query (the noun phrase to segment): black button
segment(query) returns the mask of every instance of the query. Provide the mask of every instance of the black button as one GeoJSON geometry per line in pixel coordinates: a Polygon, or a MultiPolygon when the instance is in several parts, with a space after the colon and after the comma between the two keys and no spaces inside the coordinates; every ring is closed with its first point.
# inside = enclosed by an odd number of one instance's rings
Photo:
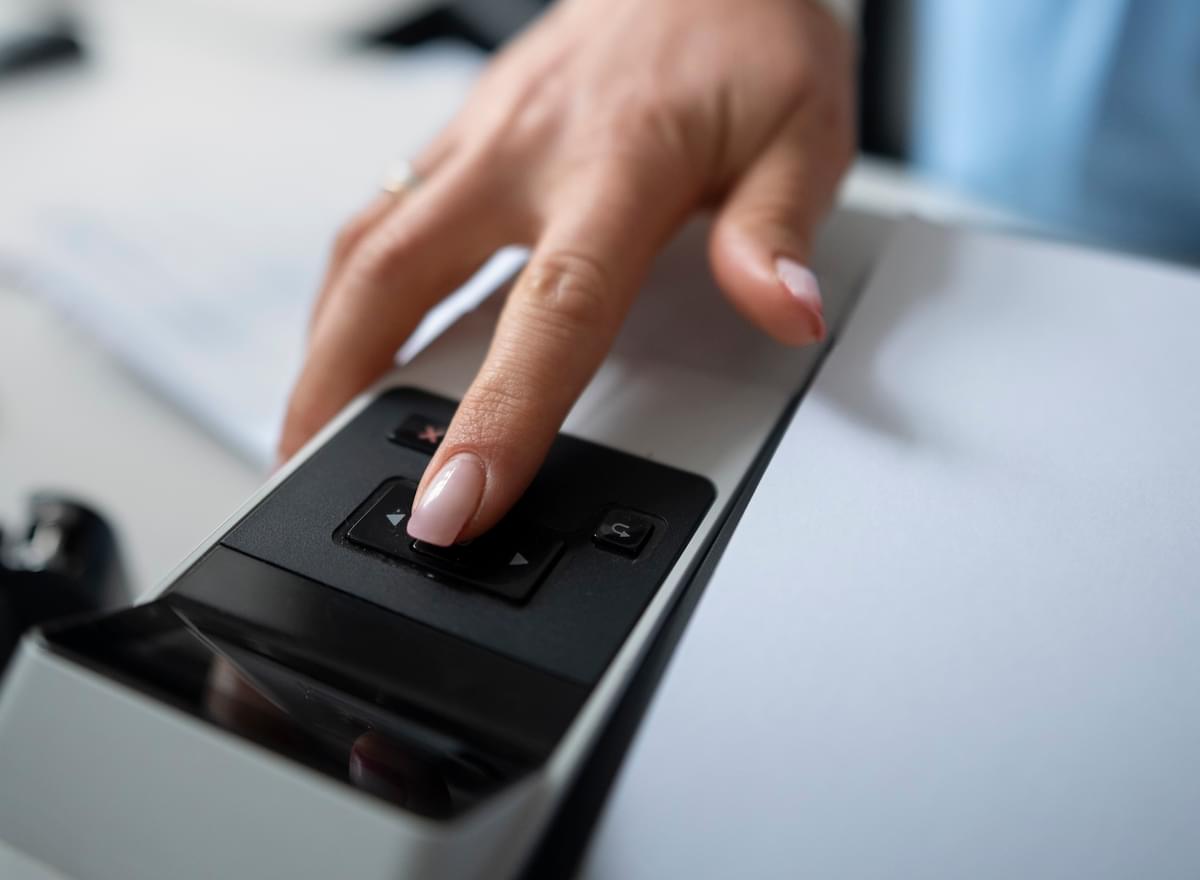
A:
{"type": "Polygon", "coordinates": [[[445,548],[414,541],[407,533],[407,526],[417,485],[407,482],[396,482],[346,533],[349,541],[428,570],[433,570],[467,586],[520,602],[525,601],[537,587],[562,551],[563,541],[554,533],[536,524],[506,520],[475,541],[445,548]]]}
{"type": "Polygon", "coordinates": [[[414,414],[409,416],[389,434],[388,440],[431,455],[439,447],[448,426],[445,422],[419,414],[414,414]]]}
{"type": "Polygon", "coordinates": [[[418,542],[413,543],[413,550],[430,565],[473,587],[500,595],[516,601],[524,601],[537,587],[562,550],[563,542],[557,535],[533,523],[506,520],[470,543],[444,547],[418,542]]]}
{"type": "Polygon", "coordinates": [[[650,516],[626,509],[614,508],[606,512],[593,536],[595,543],[603,549],[622,554],[634,558],[641,552],[655,527],[655,520],[650,516]]]}
{"type": "Polygon", "coordinates": [[[407,482],[397,482],[353,525],[347,534],[347,538],[352,542],[386,554],[403,556],[411,540],[407,533],[407,524],[416,490],[416,484],[407,482]]]}

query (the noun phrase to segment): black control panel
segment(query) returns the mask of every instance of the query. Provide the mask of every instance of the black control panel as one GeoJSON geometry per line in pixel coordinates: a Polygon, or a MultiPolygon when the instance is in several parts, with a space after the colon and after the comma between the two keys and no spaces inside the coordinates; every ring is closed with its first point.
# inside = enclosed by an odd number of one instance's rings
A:
{"type": "Polygon", "coordinates": [[[395,389],[374,401],[223,538],[222,544],[566,679],[589,685],[597,681],[707,513],[716,491],[700,476],[567,435],[558,436],[546,462],[518,505],[494,529],[470,544],[441,549],[410,540],[406,528],[415,489],[454,412],[455,402],[413,389],[395,389]]]}
{"type": "Polygon", "coordinates": [[[417,484],[454,411],[454,402],[418,391],[400,388],[378,397],[263,500],[153,603],[46,632],[51,647],[183,710],[338,780],[430,818],[454,817],[539,765],[553,750],[703,519],[715,495],[711,484],[698,476],[565,435],[556,439],[546,464],[517,506],[496,528],[470,543],[442,549],[413,541],[405,530],[417,484]]]}

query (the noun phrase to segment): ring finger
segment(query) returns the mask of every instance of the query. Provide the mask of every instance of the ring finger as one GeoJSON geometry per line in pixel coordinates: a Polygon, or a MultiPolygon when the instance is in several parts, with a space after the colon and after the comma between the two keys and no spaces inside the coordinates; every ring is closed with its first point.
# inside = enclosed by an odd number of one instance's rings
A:
{"type": "Polygon", "coordinates": [[[326,271],[313,306],[309,321],[310,334],[317,326],[334,284],[346,260],[366,234],[383,218],[392,211],[401,208],[407,196],[449,159],[454,151],[454,139],[448,127],[413,160],[398,160],[386,170],[379,193],[344,225],[335,238],[326,271]]]}
{"type": "Polygon", "coordinates": [[[402,203],[393,206],[360,231],[357,240],[349,247],[322,294],[318,316],[314,319],[307,358],[289,404],[279,454],[289,457],[343,405],[391,367],[396,351],[432,306],[466,281],[499,246],[528,238],[522,207],[506,188],[511,185],[489,165],[485,157],[458,154],[419,187],[407,192],[402,203]]]}

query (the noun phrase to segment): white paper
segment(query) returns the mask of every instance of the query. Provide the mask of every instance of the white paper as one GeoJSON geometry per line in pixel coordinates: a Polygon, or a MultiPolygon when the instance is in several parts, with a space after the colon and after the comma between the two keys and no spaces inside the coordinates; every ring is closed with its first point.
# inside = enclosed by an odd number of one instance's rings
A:
{"type": "MultiPolygon", "coordinates": [[[[308,315],[337,227],[373,195],[388,163],[417,151],[455,111],[484,62],[477,53],[440,47],[401,56],[289,58],[281,55],[256,65],[237,55],[224,60],[209,47],[137,46],[147,57],[131,52],[40,105],[17,109],[11,158],[0,172],[6,197],[0,205],[0,261],[99,338],[144,379],[248,459],[264,466],[271,461],[286,398],[302,357],[308,315]]],[[[434,309],[398,354],[406,362],[464,312],[474,307],[523,265],[524,248],[503,249],[473,280],[434,309]]]]}
{"type": "Polygon", "coordinates": [[[1200,343],[1200,275],[1051,244],[907,223],[899,230],[854,316],[786,433],[691,621],[615,787],[582,874],[588,878],[1200,877],[1200,648],[1200,343]]]}

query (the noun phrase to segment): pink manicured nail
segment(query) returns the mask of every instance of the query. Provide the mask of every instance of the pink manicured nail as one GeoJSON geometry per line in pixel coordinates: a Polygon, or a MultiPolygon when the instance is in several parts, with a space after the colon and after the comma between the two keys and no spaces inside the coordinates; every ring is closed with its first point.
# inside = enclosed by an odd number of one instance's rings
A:
{"type": "Polygon", "coordinates": [[[810,270],[794,260],[786,257],[778,257],[775,266],[777,276],[788,292],[802,304],[809,313],[810,324],[815,340],[823,339],[826,329],[823,314],[823,302],[818,282],[815,276],[810,270]]]}
{"type": "Polygon", "coordinates": [[[413,511],[407,526],[408,534],[415,539],[439,546],[449,546],[454,542],[478,508],[484,489],[485,473],[482,461],[474,453],[459,453],[445,463],[424,494],[420,503],[413,511]]]}

